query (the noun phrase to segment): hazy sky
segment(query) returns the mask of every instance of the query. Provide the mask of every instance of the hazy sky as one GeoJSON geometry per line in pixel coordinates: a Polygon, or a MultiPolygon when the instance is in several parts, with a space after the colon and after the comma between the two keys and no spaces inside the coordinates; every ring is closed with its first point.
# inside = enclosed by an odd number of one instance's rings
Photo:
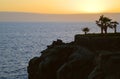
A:
{"type": "Polygon", "coordinates": [[[114,13],[118,12],[116,13],[120,12],[120,0],[0,0],[0,11],[6,11],[10,12],[8,11],[19,12],[26,12],[39,13],[43,13],[52,14],[50,13],[57,14],[66,14],[70,13],[68,14],[81,13],[98,13],[103,12],[107,13],[111,12],[114,13]]]}

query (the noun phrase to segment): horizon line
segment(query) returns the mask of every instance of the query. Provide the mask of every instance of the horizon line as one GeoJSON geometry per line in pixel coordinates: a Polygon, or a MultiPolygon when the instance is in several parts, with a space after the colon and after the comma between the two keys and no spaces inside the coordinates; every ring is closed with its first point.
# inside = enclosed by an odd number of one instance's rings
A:
{"type": "Polygon", "coordinates": [[[39,14],[50,15],[82,15],[82,14],[86,15],[90,14],[93,15],[97,14],[95,15],[100,14],[120,14],[120,12],[110,12],[106,13],[108,12],[95,13],[66,13],[62,14],[52,13],[43,13],[31,12],[25,12],[13,11],[0,11],[0,13],[18,13],[31,14],[36,14],[41,15],[39,14]]]}

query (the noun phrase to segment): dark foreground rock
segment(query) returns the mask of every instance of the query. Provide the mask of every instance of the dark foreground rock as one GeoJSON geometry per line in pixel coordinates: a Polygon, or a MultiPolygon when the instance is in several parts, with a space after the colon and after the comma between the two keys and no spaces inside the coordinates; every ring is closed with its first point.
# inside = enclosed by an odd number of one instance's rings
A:
{"type": "Polygon", "coordinates": [[[39,59],[39,57],[37,58],[38,57],[31,59],[30,63],[29,61],[28,71],[29,75],[29,79],[78,79],[83,78],[85,79],[93,69],[94,67],[94,62],[93,64],[94,56],[89,50],[88,50],[81,47],[73,46],[64,45],[60,45],[49,49],[46,49],[43,53],[39,59]]]}
{"type": "MultiPolygon", "coordinates": [[[[63,43],[62,40],[57,40],[52,43],[52,45],[48,46],[49,47],[45,50],[41,52],[43,54],[39,57],[36,57],[30,60],[28,68],[28,78],[31,79],[120,79],[120,51],[119,47],[120,45],[115,47],[113,47],[113,49],[115,48],[118,50],[113,50],[109,51],[108,49],[109,45],[107,45],[107,49],[93,50],[94,47],[91,48],[93,49],[89,49],[88,47],[82,45],[82,48],[81,45],[79,43],[77,44],[76,42],[72,42],[67,44],[63,43]]],[[[117,43],[115,40],[115,44],[120,43],[120,40],[117,40],[117,43]]],[[[110,44],[110,48],[111,46],[112,44],[110,44]]],[[[77,39],[77,43],[78,41],[77,39]]],[[[114,43],[113,45],[114,46],[114,43]]]]}

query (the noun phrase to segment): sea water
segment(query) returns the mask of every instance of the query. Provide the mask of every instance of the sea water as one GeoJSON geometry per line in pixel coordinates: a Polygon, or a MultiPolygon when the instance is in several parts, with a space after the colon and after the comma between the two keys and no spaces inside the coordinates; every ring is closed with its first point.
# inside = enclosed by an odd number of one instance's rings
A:
{"type": "Polygon", "coordinates": [[[90,29],[90,33],[98,33],[100,32],[100,28],[93,22],[69,23],[53,23],[49,22],[33,23],[24,23],[6,22],[0,22],[0,79],[27,79],[28,74],[27,73],[27,69],[28,63],[30,59],[36,56],[40,56],[40,52],[45,49],[46,49],[46,46],[51,44],[53,40],[61,39],[65,42],[69,42],[74,41],[74,35],[77,34],[83,34],[82,30],[81,29],[85,27],[91,28],[90,29]]]}

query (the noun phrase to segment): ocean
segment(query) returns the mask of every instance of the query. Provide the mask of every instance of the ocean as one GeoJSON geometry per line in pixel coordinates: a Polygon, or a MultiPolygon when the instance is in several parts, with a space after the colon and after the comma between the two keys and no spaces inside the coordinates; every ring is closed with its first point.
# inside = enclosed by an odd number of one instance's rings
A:
{"type": "MultiPolygon", "coordinates": [[[[91,28],[90,29],[90,33],[100,33],[100,28],[94,23],[96,22],[77,22],[63,23],[45,22],[35,23],[33,22],[29,23],[20,22],[22,23],[10,22],[0,22],[0,79],[27,79],[28,74],[27,73],[27,69],[28,63],[30,59],[36,56],[40,56],[40,52],[45,49],[46,49],[46,46],[51,44],[53,40],[61,39],[65,42],[69,42],[74,41],[74,35],[77,34],[84,34],[81,29],[85,27],[91,28]]],[[[117,30],[120,31],[120,29],[117,30]]],[[[109,31],[112,32],[112,30],[109,31]]]]}

